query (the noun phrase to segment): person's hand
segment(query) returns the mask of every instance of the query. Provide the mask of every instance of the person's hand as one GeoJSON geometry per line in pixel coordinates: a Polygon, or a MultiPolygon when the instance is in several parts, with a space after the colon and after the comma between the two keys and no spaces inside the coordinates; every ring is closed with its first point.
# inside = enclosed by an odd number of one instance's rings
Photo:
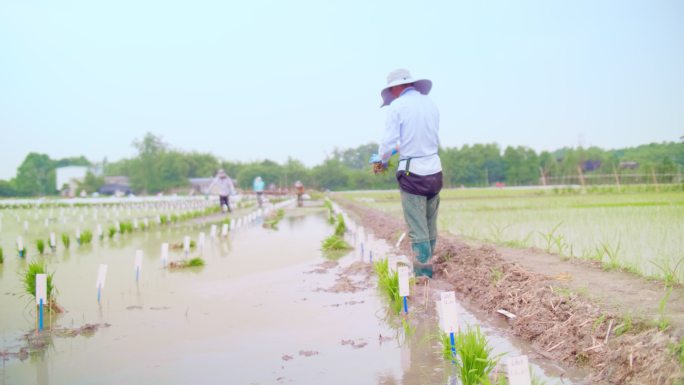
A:
{"type": "Polygon", "coordinates": [[[387,166],[381,162],[374,162],[373,165],[373,170],[374,174],[376,174],[383,173],[387,168],[387,166]]]}

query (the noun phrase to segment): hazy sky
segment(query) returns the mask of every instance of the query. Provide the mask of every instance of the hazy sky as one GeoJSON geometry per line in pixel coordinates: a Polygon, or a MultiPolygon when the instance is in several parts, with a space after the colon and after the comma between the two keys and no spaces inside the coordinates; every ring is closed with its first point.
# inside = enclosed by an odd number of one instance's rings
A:
{"type": "Polygon", "coordinates": [[[441,110],[441,140],[443,146],[498,142],[501,146],[524,145],[539,151],[581,144],[611,148],[678,140],[684,133],[684,0],[549,1],[448,1],[347,0],[332,2],[318,0],[230,1],[92,1],[0,0],[0,178],[9,179],[29,151],[47,153],[53,158],[84,155],[91,160],[118,160],[135,154],[130,142],[152,131],[177,149],[212,153],[227,160],[253,161],[268,158],[282,163],[289,155],[311,166],[320,163],[335,147],[348,148],[380,139],[385,115],[379,94],[388,72],[400,66],[435,83],[431,94],[441,110]]]}

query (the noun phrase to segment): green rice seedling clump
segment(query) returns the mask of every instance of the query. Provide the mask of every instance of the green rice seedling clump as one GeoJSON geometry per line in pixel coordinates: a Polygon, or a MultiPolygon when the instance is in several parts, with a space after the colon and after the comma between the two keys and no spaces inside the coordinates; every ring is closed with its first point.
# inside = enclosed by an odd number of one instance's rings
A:
{"type": "Polygon", "coordinates": [[[41,239],[37,239],[39,240],[36,240],[36,246],[38,251],[40,255],[44,254],[45,246],[45,241],[41,239]]]}
{"type": "Polygon", "coordinates": [[[0,264],[4,263],[4,253],[2,247],[0,247],[0,264]]]}
{"type": "Polygon", "coordinates": [[[196,257],[187,261],[187,266],[190,267],[194,267],[203,266],[205,265],[205,261],[201,258],[200,257],[196,257]]]}
{"type": "Polygon", "coordinates": [[[69,249],[70,245],[70,238],[68,234],[64,233],[61,234],[61,239],[65,249],[69,249]]]}
{"type": "Polygon", "coordinates": [[[83,245],[90,244],[92,241],[93,235],[91,231],[86,230],[81,233],[81,244],[83,245]]]}
{"type": "Polygon", "coordinates": [[[333,234],[324,240],[322,244],[323,251],[327,251],[348,250],[352,247],[342,238],[338,236],[333,234]]]}
{"type": "Polygon", "coordinates": [[[337,224],[335,228],[335,235],[342,237],[346,231],[346,225],[343,217],[342,214],[338,214],[337,217],[337,224]]]}
{"type": "Polygon", "coordinates": [[[169,266],[171,268],[181,268],[196,267],[200,267],[205,265],[205,261],[201,258],[200,257],[196,257],[188,260],[184,260],[173,262],[171,262],[169,266]]]}
{"type": "Polygon", "coordinates": [[[117,232],[117,228],[112,226],[108,228],[108,236],[111,240],[114,237],[117,232]]]}
{"type": "Polygon", "coordinates": [[[46,290],[48,302],[52,303],[55,292],[53,284],[53,273],[48,273],[45,263],[35,262],[29,263],[25,272],[22,278],[25,294],[35,300],[36,294],[36,274],[47,274],[47,285],[46,290]]]}
{"type": "Polygon", "coordinates": [[[400,313],[402,306],[402,300],[399,294],[399,286],[398,273],[395,271],[390,273],[387,259],[374,262],[374,269],[378,278],[378,288],[388,301],[391,309],[394,313],[400,313]]]}
{"type": "Polygon", "coordinates": [[[474,327],[468,326],[465,332],[460,332],[455,335],[455,342],[457,357],[455,364],[460,373],[461,381],[463,385],[477,385],[488,381],[489,375],[498,362],[499,356],[493,357],[491,354],[492,349],[488,344],[486,337],[481,332],[479,326],[474,327]]]}

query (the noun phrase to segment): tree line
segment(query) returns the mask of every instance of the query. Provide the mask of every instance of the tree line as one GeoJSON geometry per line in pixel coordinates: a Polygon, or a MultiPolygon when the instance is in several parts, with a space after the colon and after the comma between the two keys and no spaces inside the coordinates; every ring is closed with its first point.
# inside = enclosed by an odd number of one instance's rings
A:
{"type": "MultiPolygon", "coordinates": [[[[132,189],[137,194],[150,194],[187,188],[190,184],[189,178],[204,178],[213,176],[220,167],[236,181],[239,188],[250,189],[254,177],[261,176],[268,186],[272,184],[279,188],[290,188],[298,179],[308,187],[324,190],[396,189],[394,174],[391,170],[383,175],[374,175],[368,163],[370,156],[377,151],[377,144],[371,143],[348,149],[337,149],[320,164],[310,168],[294,158],[290,158],[282,164],[269,160],[250,162],[226,161],[210,153],[188,152],[172,148],[158,136],[148,133],[142,139],[132,142],[137,152],[135,157],[114,162],[92,163],[82,156],[55,160],[44,154],[30,153],[18,168],[16,177],[8,181],[0,180],[0,196],[41,196],[58,194],[55,184],[55,168],[73,165],[88,166],[101,172],[90,171],[79,187],[88,192],[95,192],[104,182],[104,176],[127,176],[132,189]]],[[[472,186],[488,186],[500,183],[508,185],[535,185],[580,173],[587,176],[603,174],[620,175],[639,173],[660,176],[660,182],[675,182],[684,167],[684,141],[657,143],[615,150],[606,150],[596,147],[561,148],[555,151],[538,151],[522,146],[501,148],[497,143],[440,148],[445,187],[472,186]]]]}

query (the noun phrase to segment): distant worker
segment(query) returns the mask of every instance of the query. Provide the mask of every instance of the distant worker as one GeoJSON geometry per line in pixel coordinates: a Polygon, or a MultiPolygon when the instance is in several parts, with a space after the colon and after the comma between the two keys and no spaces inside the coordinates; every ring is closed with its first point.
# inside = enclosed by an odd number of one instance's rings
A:
{"type": "Polygon", "coordinates": [[[230,177],[225,173],[223,169],[219,169],[216,176],[209,186],[207,190],[212,191],[215,186],[218,190],[218,194],[220,199],[220,204],[223,211],[231,212],[229,200],[229,195],[235,195],[235,190],[234,185],[230,177]]]}
{"type": "Polygon", "coordinates": [[[257,196],[257,200],[259,208],[261,208],[263,204],[263,196],[265,184],[261,177],[259,176],[258,176],[254,179],[253,184],[253,190],[257,196]]]}
{"type": "Polygon", "coordinates": [[[379,153],[370,158],[375,173],[383,172],[387,168],[390,156],[395,153],[399,152],[399,161],[396,176],[400,189],[402,206],[405,220],[408,226],[412,249],[415,254],[414,271],[417,277],[421,276],[432,277],[433,269],[430,259],[435,250],[437,235],[437,217],[440,200],[439,193],[443,185],[441,161],[438,155],[439,141],[439,112],[437,106],[427,95],[431,91],[432,81],[425,79],[414,79],[406,69],[398,69],[388,74],[386,87],[381,91],[383,102],[381,107],[388,106],[384,136],[379,147],[379,153]]]}
{"type": "Polygon", "coordinates": [[[297,203],[298,207],[303,207],[303,195],[305,191],[304,185],[301,181],[297,180],[294,185],[296,191],[297,197],[297,203]]]}

